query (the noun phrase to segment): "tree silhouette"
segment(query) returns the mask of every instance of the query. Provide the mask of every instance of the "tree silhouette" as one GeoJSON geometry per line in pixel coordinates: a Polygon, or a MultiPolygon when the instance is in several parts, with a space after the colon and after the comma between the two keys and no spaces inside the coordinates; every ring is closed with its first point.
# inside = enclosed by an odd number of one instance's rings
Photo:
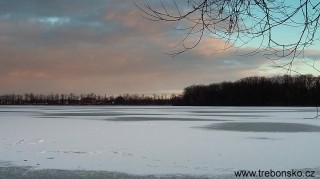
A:
{"type": "MultiPolygon", "coordinates": [[[[184,25],[184,28],[179,28],[178,30],[185,32],[185,36],[181,41],[177,43],[178,50],[170,54],[174,56],[196,47],[201,41],[205,37],[209,36],[225,40],[226,44],[224,49],[233,47],[236,42],[238,47],[246,45],[252,41],[259,41],[259,45],[250,54],[260,53],[268,58],[272,60],[277,60],[285,58],[290,60],[283,63],[277,63],[280,61],[273,61],[277,66],[288,70],[291,72],[294,59],[298,57],[303,57],[306,48],[312,46],[319,38],[318,30],[320,15],[320,2],[317,0],[301,0],[297,1],[273,0],[199,0],[169,1],[165,0],[156,5],[159,1],[154,1],[150,4],[135,4],[143,12],[143,16],[148,19],[154,21],[176,22],[184,25]],[[289,40],[284,40],[279,38],[280,29],[290,31],[295,30],[297,35],[289,40]],[[190,43],[189,38],[196,38],[197,40],[190,43]]],[[[319,71],[314,64],[306,64],[312,66],[315,70],[319,71]]]]}
{"type": "MultiPolygon", "coordinates": [[[[301,76],[302,75],[294,76],[285,75],[283,76],[277,76],[268,78],[266,77],[256,77],[258,76],[243,78],[234,82],[228,82],[216,83],[208,85],[193,85],[184,89],[182,99],[183,105],[200,106],[276,106],[318,106],[320,99],[319,95],[320,93],[320,76],[316,77],[311,75],[301,76]]],[[[317,112],[317,118],[319,115],[317,112]]]]}

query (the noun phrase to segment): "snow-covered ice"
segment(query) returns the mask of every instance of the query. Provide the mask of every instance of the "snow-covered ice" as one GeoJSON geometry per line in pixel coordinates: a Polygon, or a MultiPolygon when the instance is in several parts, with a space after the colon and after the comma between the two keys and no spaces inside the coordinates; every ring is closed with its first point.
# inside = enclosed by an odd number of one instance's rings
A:
{"type": "Polygon", "coordinates": [[[141,175],[173,174],[192,175],[206,175],[211,176],[223,174],[233,174],[233,171],[244,169],[249,170],[283,170],[313,168],[320,168],[320,119],[310,119],[316,115],[316,108],[286,107],[209,107],[115,106],[0,106],[0,160],[3,164],[9,162],[15,166],[29,166],[40,169],[93,170],[119,172],[141,175]]]}

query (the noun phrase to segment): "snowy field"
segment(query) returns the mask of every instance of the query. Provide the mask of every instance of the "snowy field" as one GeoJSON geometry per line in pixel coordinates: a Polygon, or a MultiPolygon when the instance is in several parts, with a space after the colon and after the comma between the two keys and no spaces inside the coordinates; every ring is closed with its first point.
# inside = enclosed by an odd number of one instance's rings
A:
{"type": "MultiPolygon", "coordinates": [[[[0,106],[0,174],[11,167],[29,167],[29,170],[40,171],[49,171],[45,169],[56,169],[84,171],[102,171],[128,174],[134,176],[188,176],[213,178],[219,176],[229,178],[238,170],[287,170],[296,169],[300,170],[311,169],[319,171],[320,165],[320,119],[309,119],[316,115],[316,108],[282,107],[185,107],[107,106],[0,106]]],[[[318,171],[316,177],[320,177],[318,171]]]]}

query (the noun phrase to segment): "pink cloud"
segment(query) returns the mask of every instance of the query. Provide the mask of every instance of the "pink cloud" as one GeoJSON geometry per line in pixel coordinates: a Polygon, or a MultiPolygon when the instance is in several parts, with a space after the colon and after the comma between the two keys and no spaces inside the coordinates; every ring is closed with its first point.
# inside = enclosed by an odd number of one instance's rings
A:
{"type": "Polygon", "coordinates": [[[10,72],[9,72],[8,76],[11,78],[20,79],[26,78],[37,79],[42,78],[44,79],[51,78],[51,76],[45,72],[43,71],[33,71],[26,69],[16,69],[18,70],[14,70],[10,72]]]}

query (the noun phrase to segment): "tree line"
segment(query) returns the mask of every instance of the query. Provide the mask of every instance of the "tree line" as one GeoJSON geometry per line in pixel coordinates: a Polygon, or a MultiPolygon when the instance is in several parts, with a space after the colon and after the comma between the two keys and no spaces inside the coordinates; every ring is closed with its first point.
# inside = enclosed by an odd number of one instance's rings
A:
{"type": "Polygon", "coordinates": [[[116,97],[112,96],[106,96],[97,95],[93,93],[77,95],[73,93],[67,94],[53,94],[45,95],[41,94],[27,93],[22,95],[14,94],[6,94],[0,95],[0,105],[166,105],[209,106],[318,106],[320,103],[320,76],[316,77],[311,75],[303,75],[295,76],[283,75],[285,76],[261,77],[256,76],[243,78],[234,82],[227,82],[215,83],[207,85],[193,85],[185,88],[182,95],[178,95],[172,94],[169,98],[165,95],[157,95],[155,94],[151,96],[145,95],[130,94],[120,95],[116,97]]]}
{"type": "Polygon", "coordinates": [[[169,97],[165,95],[157,95],[155,94],[151,96],[134,94],[132,95],[128,94],[120,95],[116,97],[112,96],[104,96],[93,94],[95,93],[77,95],[73,93],[67,94],[51,94],[47,95],[30,93],[26,93],[22,95],[16,94],[6,94],[0,95],[0,105],[171,105],[175,103],[174,101],[179,98],[174,94],[169,97]]]}
{"type": "Polygon", "coordinates": [[[227,82],[215,83],[208,85],[196,85],[190,86],[184,89],[183,95],[181,100],[183,105],[208,106],[318,106],[320,103],[320,77],[315,77],[311,75],[303,75],[295,76],[283,75],[285,76],[263,77],[256,77],[258,76],[243,78],[234,82],[227,82]]]}

